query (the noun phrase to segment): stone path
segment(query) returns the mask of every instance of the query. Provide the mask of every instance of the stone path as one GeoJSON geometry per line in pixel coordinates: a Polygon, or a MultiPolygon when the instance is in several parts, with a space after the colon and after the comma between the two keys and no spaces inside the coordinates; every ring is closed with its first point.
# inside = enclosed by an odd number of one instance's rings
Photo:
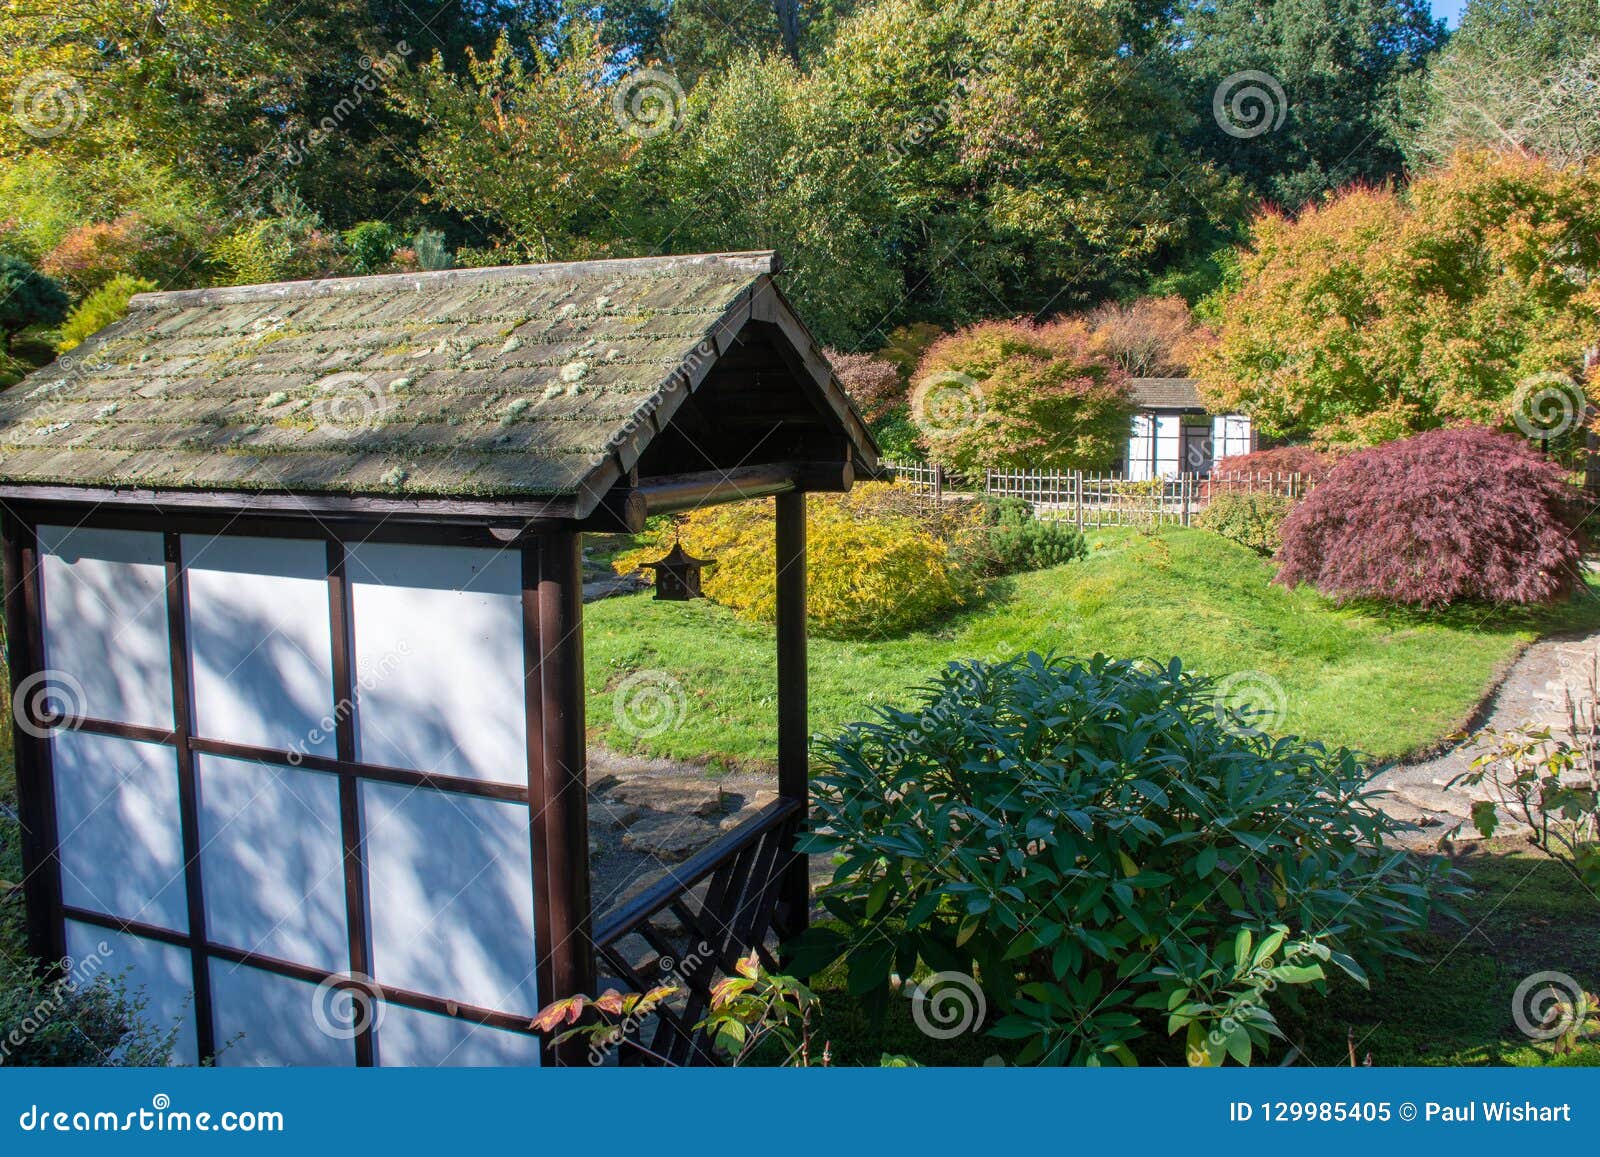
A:
{"type": "Polygon", "coordinates": [[[669,869],[777,800],[775,776],[743,775],[714,776],[705,766],[677,761],[642,759],[594,748],[589,757],[589,820],[592,900],[597,915],[631,898],[669,869]]]}
{"type": "MultiPolygon", "coordinates": [[[[1580,701],[1592,700],[1597,657],[1600,653],[1600,631],[1582,635],[1549,638],[1533,644],[1516,660],[1471,727],[1474,733],[1487,726],[1502,731],[1527,726],[1559,726],[1566,722],[1568,692],[1580,701]]],[[[1445,836],[1459,841],[1479,839],[1469,820],[1472,801],[1489,797],[1485,788],[1445,787],[1452,779],[1468,770],[1477,753],[1464,743],[1431,758],[1395,766],[1377,777],[1372,785],[1393,792],[1380,804],[1389,815],[1420,826],[1399,842],[1413,847],[1432,848],[1445,836]]]]}

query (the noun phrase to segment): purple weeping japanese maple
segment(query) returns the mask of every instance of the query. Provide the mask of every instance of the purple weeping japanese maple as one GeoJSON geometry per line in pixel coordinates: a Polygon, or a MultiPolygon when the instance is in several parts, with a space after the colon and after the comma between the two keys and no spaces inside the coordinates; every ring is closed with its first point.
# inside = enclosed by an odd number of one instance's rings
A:
{"type": "Polygon", "coordinates": [[[1290,587],[1306,582],[1335,599],[1371,598],[1428,609],[1466,600],[1525,604],[1550,602],[1572,591],[1580,577],[1580,494],[1560,466],[1542,457],[1525,439],[1477,426],[1431,431],[1345,457],[1283,523],[1277,582],[1290,587]]]}

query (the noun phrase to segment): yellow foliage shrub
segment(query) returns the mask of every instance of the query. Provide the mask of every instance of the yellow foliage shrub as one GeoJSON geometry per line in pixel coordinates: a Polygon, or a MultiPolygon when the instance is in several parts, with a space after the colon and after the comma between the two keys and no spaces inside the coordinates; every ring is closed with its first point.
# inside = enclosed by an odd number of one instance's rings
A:
{"type": "MultiPolygon", "coordinates": [[[[857,485],[849,494],[808,495],[807,577],[809,624],[818,635],[841,638],[889,635],[932,623],[982,594],[977,571],[967,564],[960,540],[968,528],[965,519],[936,526],[925,505],[906,488],[883,482],[857,485]]],[[[751,619],[775,621],[775,516],[771,502],[751,501],[704,509],[689,514],[677,529],[683,546],[690,554],[716,562],[703,575],[702,588],[707,597],[751,619]]],[[[665,519],[645,532],[645,545],[616,557],[614,567],[623,574],[664,555],[673,542],[674,526],[665,519]]]]}

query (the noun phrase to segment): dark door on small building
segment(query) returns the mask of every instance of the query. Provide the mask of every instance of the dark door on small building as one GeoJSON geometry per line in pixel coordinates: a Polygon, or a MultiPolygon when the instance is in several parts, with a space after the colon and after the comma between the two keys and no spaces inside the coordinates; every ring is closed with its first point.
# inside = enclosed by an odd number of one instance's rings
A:
{"type": "Polygon", "coordinates": [[[1205,418],[1202,426],[1197,420],[1185,417],[1181,429],[1181,472],[1191,474],[1206,474],[1211,471],[1214,459],[1214,446],[1210,421],[1205,418]]]}

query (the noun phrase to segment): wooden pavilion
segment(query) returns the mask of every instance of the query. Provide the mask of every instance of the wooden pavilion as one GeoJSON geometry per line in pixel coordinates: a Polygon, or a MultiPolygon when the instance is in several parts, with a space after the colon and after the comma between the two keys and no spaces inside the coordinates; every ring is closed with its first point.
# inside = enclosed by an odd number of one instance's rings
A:
{"type": "Polygon", "coordinates": [[[805,925],[807,872],[791,846],[808,800],[804,493],[847,490],[857,472],[876,470],[876,449],[815,343],[776,287],[772,253],[741,253],[395,275],[139,295],[127,317],[0,396],[0,471],[8,657],[14,694],[28,933],[41,961],[105,950],[149,992],[153,1016],[181,1021],[180,1061],[337,1064],[540,1063],[530,1017],[545,1002],[594,987],[597,971],[644,983],[620,943],[653,938],[660,914],[672,913],[711,953],[683,969],[692,1007],[663,1020],[658,1048],[686,1059],[697,1002],[740,952],[805,925]],[[615,912],[590,912],[581,584],[582,532],[640,529],[648,515],[752,498],[776,502],[779,800],[615,912]]]}

